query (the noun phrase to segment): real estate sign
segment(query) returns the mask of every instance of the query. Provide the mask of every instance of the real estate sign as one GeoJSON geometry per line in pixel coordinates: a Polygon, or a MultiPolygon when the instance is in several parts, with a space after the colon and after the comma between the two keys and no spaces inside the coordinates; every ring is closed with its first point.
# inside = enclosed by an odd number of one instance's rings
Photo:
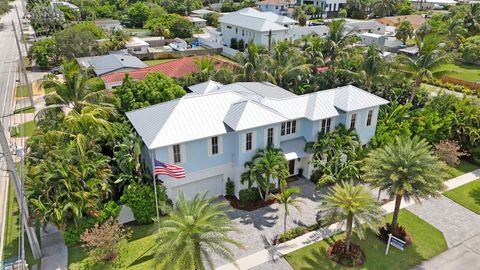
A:
{"type": "Polygon", "coordinates": [[[391,234],[389,234],[389,238],[387,244],[385,255],[388,255],[390,245],[395,247],[398,249],[403,251],[405,246],[406,242],[396,237],[391,234]]]}

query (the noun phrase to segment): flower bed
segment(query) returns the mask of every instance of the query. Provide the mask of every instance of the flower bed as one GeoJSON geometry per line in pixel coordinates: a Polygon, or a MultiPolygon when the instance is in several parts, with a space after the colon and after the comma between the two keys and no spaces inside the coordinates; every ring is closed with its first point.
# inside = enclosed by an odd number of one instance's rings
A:
{"type": "Polygon", "coordinates": [[[428,81],[428,83],[438,87],[440,87],[453,91],[463,93],[469,95],[480,95],[480,85],[477,85],[476,83],[465,81],[458,79],[450,77],[444,77],[440,80],[438,79],[434,79],[430,81],[428,81]],[[472,88],[474,86],[477,88],[472,88]]]}
{"type": "Polygon", "coordinates": [[[272,204],[277,201],[274,199],[270,199],[266,201],[262,200],[259,200],[251,202],[243,202],[234,196],[225,196],[225,198],[233,208],[246,211],[252,211],[268,206],[272,204]]]}
{"type": "Polygon", "coordinates": [[[333,261],[341,265],[348,267],[361,267],[364,263],[366,258],[360,246],[352,242],[350,244],[350,251],[345,253],[345,242],[342,240],[338,240],[329,247],[327,251],[327,256],[333,261]]]}

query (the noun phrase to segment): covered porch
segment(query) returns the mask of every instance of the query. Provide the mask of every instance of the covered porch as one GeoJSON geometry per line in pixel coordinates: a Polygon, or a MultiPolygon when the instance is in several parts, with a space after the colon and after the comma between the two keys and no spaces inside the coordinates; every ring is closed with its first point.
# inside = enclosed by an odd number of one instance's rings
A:
{"type": "Polygon", "coordinates": [[[280,147],[283,151],[286,159],[288,161],[289,167],[290,176],[295,176],[300,175],[305,177],[310,178],[313,167],[310,163],[311,158],[312,154],[305,152],[305,146],[307,142],[304,137],[299,137],[301,138],[297,138],[280,142],[280,147]]]}

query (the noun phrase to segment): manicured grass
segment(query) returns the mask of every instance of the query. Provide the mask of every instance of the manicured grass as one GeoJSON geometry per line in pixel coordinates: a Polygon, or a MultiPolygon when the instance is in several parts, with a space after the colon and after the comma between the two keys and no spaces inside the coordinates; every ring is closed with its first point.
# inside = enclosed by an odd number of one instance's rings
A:
{"type": "Polygon", "coordinates": [[[12,137],[28,137],[32,136],[36,128],[36,124],[34,120],[27,122],[23,123],[12,129],[11,134],[12,137]]]}
{"type": "Polygon", "coordinates": [[[26,97],[30,96],[28,94],[28,90],[26,86],[27,85],[21,85],[16,87],[16,97],[26,97]]]}
{"type": "Polygon", "coordinates": [[[158,59],[156,60],[144,60],[143,62],[148,65],[151,66],[163,63],[169,62],[174,60],[176,59],[158,59]]]}
{"type": "Polygon", "coordinates": [[[95,270],[112,269],[130,269],[134,270],[149,269],[155,269],[155,261],[153,256],[155,252],[154,247],[155,241],[155,237],[154,233],[157,225],[152,224],[146,225],[127,226],[132,229],[132,236],[127,243],[127,240],[121,244],[121,252],[118,258],[114,262],[104,263],[95,263],[91,260],[80,246],[70,247],[68,251],[68,269],[72,270],[89,269],[95,270]]]}
{"type": "Polygon", "coordinates": [[[446,74],[447,75],[456,78],[469,81],[475,82],[479,80],[480,80],[480,66],[468,64],[458,63],[450,63],[452,64],[447,64],[443,65],[442,69],[445,70],[453,70],[458,72],[454,72],[446,74]]]}
{"type": "Polygon", "coordinates": [[[33,113],[35,112],[35,108],[30,106],[31,107],[28,107],[17,109],[14,111],[14,114],[23,113],[33,113]]]}
{"type": "MultiPolygon", "coordinates": [[[[14,191],[13,185],[9,185],[7,203],[7,209],[5,230],[4,249],[3,248],[4,256],[4,260],[11,261],[11,259],[18,258],[19,256],[19,238],[20,234],[19,217],[19,210],[14,191]]],[[[38,264],[39,260],[38,261],[34,259],[32,254],[26,234],[25,235],[25,253],[27,261],[29,265],[38,264]]]]}
{"type": "Polygon", "coordinates": [[[479,168],[479,166],[475,165],[464,160],[461,160],[460,164],[454,167],[449,167],[449,173],[453,176],[451,177],[456,177],[475,170],[479,168]]]}
{"type": "MultiPolygon", "coordinates": [[[[407,228],[413,240],[413,245],[408,247],[403,252],[391,246],[389,255],[385,255],[386,244],[378,239],[373,232],[367,232],[365,240],[353,240],[360,245],[365,253],[367,259],[364,265],[360,269],[376,269],[381,270],[385,269],[394,270],[406,270],[446,250],[447,246],[443,235],[440,231],[407,210],[401,209],[399,217],[399,223],[407,228]]],[[[328,259],[326,253],[329,246],[335,240],[344,238],[344,234],[340,234],[320,242],[313,244],[284,256],[294,269],[351,269],[343,267],[328,259]]],[[[392,219],[389,213],[387,220],[392,219]]]]}
{"type": "Polygon", "coordinates": [[[123,29],[126,33],[141,32],[150,32],[150,30],[141,28],[123,28],[123,29]]]}
{"type": "Polygon", "coordinates": [[[480,215],[480,179],[475,180],[469,183],[448,191],[443,194],[444,195],[457,203],[474,212],[480,215]]]}

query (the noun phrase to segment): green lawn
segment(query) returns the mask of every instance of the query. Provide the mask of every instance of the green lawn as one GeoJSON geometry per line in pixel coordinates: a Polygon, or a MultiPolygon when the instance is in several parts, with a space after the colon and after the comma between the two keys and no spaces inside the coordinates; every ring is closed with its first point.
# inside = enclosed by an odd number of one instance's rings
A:
{"type": "Polygon", "coordinates": [[[141,28],[123,28],[123,29],[126,33],[141,32],[150,32],[150,30],[141,28]]]}
{"type": "Polygon", "coordinates": [[[72,270],[89,269],[95,270],[96,269],[100,270],[107,269],[129,269],[133,270],[150,269],[155,269],[155,264],[153,256],[154,250],[155,237],[153,234],[157,225],[152,224],[148,225],[129,226],[132,230],[132,238],[127,242],[122,243],[121,248],[121,255],[112,263],[100,263],[94,264],[91,259],[89,259],[81,247],[70,247],[68,251],[68,269],[72,270]]]}
{"type": "Polygon", "coordinates": [[[448,191],[443,194],[457,203],[474,212],[480,215],[480,179],[477,180],[448,191]]]}
{"type": "Polygon", "coordinates": [[[156,60],[144,60],[143,62],[148,65],[151,66],[164,63],[169,62],[174,60],[176,59],[158,59],[156,60]]]}
{"type": "Polygon", "coordinates": [[[479,166],[473,164],[463,160],[461,160],[460,164],[454,167],[449,167],[449,173],[453,176],[451,177],[456,177],[475,170],[479,168],[479,166]]]}
{"type": "Polygon", "coordinates": [[[28,137],[32,136],[34,131],[35,131],[36,127],[35,121],[32,120],[32,121],[27,122],[19,125],[16,127],[12,129],[11,134],[12,137],[28,137]]]}
{"type": "Polygon", "coordinates": [[[458,72],[454,72],[446,74],[447,75],[456,78],[469,81],[475,82],[480,79],[480,66],[468,64],[458,63],[454,63],[450,64],[447,64],[443,65],[442,69],[445,70],[453,70],[458,72]]]}
{"type": "MultiPolygon", "coordinates": [[[[19,256],[18,249],[19,251],[19,214],[18,205],[16,200],[13,186],[9,185],[6,220],[4,246],[4,260],[9,260],[13,258],[18,258],[19,256]]],[[[25,235],[25,253],[28,264],[31,265],[39,263],[39,261],[36,261],[33,257],[26,234],[25,235]]]]}
{"type": "Polygon", "coordinates": [[[30,106],[28,107],[17,109],[14,111],[14,114],[23,113],[33,113],[35,112],[35,108],[30,106]]]}
{"type": "Polygon", "coordinates": [[[28,91],[26,85],[21,85],[16,87],[16,97],[28,97],[29,95],[28,96],[28,91]]]}
{"type": "MultiPolygon", "coordinates": [[[[407,210],[401,209],[399,217],[399,222],[406,227],[413,239],[413,245],[401,251],[391,246],[389,255],[385,255],[386,244],[378,239],[374,233],[368,232],[365,239],[360,241],[356,240],[354,241],[360,244],[367,258],[365,264],[360,269],[376,269],[381,270],[385,269],[394,270],[406,270],[446,250],[447,246],[442,233],[434,227],[429,224],[407,210]]],[[[326,254],[329,244],[335,240],[344,237],[344,234],[340,234],[320,242],[313,244],[289,254],[285,256],[287,260],[293,268],[298,270],[311,269],[351,269],[343,267],[328,259],[326,254]]],[[[387,215],[389,221],[391,214],[387,215]]]]}

